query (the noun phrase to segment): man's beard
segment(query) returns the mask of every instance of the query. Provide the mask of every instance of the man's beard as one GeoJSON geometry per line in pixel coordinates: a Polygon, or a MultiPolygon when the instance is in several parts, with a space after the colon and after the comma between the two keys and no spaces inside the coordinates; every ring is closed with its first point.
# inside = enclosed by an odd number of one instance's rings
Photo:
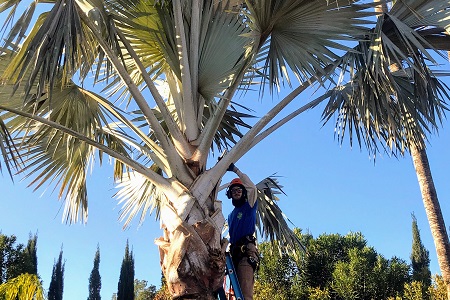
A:
{"type": "Polygon", "coordinates": [[[233,197],[232,202],[232,204],[236,207],[241,207],[246,202],[244,197],[239,198],[241,199],[234,199],[233,197]]]}

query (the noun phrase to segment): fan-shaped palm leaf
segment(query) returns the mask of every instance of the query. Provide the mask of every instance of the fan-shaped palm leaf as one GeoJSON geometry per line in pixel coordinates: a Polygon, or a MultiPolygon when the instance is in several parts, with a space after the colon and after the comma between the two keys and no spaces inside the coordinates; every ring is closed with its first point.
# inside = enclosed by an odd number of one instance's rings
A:
{"type": "MultiPolygon", "coordinates": [[[[18,133],[16,144],[22,155],[26,166],[23,170],[26,178],[34,176],[31,185],[35,184],[37,189],[47,182],[57,182],[60,186],[59,198],[63,197],[65,191],[66,208],[64,214],[66,221],[74,222],[80,219],[86,222],[87,214],[87,204],[86,175],[88,167],[94,160],[95,152],[95,147],[70,135],[40,123],[31,121],[26,121],[20,116],[14,116],[6,124],[11,127],[11,131],[18,133]]],[[[99,143],[105,144],[111,149],[126,156],[128,151],[120,139],[101,130],[106,120],[96,100],[92,98],[77,86],[72,84],[54,90],[52,103],[47,99],[39,104],[39,110],[35,113],[45,115],[51,120],[99,143]]],[[[123,168],[122,163],[116,163],[116,177],[122,176],[123,168]]]]}
{"type": "MultiPolygon", "coordinates": [[[[391,150],[396,149],[403,153],[409,147],[410,143],[422,144],[425,137],[424,133],[436,128],[447,107],[443,99],[448,98],[448,89],[445,84],[437,80],[425,61],[434,61],[432,56],[425,48],[435,49],[415,31],[391,15],[390,18],[378,18],[377,25],[369,42],[361,42],[357,48],[358,52],[349,53],[343,57],[343,73],[349,70],[350,80],[348,84],[339,85],[325,96],[331,98],[323,114],[325,122],[329,120],[335,112],[339,112],[336,125],[341,142],[347,127],[351,144],[353,129],[360,144],[362,139],[367,147],[374,153],[378,151],[377,138],[384,139],[391,150]],[[404,68],[392,73],[391,68],[393,63],[404,68]],[[352,70],[358,70],[355,74],[352,70]]],[[[402,19],[409,19],[404,14],[402,19]]],[[[341,73],[341,79],[346,77],[341,73]]],[[[409,10],[410,15],[415,13],[409,10]]]]}
{"type": "Polygon", "coordinates": [[[374,14],[367,10],[368,6],[353,3],[345,5],[337,1],[306,1],[288,0],[284,1],[265,0],[261,1],[255,1],[248,5],[249,9],[247,16],[250,21],[251,34],[256,43],[253,47],[267,51],[264,66],[264,73],[272,85],[280,85],[284,76],[289,84],[289,69],[303,81],[318,74],[326,74],[323,68],[339,57],[332,49],[348,51],[349,48],[336,40],[355,41],[355,37],[362,37],[367,28],[362,26],[370,24],[367,17],[374,14]],[[266,42],[270,44],[268,48],[261,48],[266,42]]]}
{"type": "MultiPolygon", "coordinates": [[[[156,213],[155,218],[159,220],[163,198],[164,200],[163,193],[160,191],[146,178],[137,173],[130,172],[125,175],[117,186],[119,190],[114,196],[119,200],[119,204],[123,204],[119,218],[121,221],[125,220],[124,227],[130,226],[132,220],[140,213],[140,224],[144,221],[147,214],[156,213]]],[[[160,169],[155,164],[151,168],[156,172],[161,173],[160,169]]]]}
{"type": "Polygon", "coordinates": [[[27,82],[25,90],[26,94],[30,94],[32,85],[37,81],[37,89],[36,93],[41,94],[47,87],[51,90],[59,79],[64,85],[71,80],[73,75],[80,69],[89,68],[93,63],[97,52],[97,44],[94,39],[92,34],[82,22],[79,14],[80,10],[75,0],[69,0],[55,3],[51,11],[47,13],[42,13],[19,51],[14,57],[9,66],[5,72],[5,77],[14,79],[18,86],[24,78],[27,82]],[[24,76],[31,70],[30,76],[24,76]],[[52,36],[51,40],[47,36],[52,36]]]}

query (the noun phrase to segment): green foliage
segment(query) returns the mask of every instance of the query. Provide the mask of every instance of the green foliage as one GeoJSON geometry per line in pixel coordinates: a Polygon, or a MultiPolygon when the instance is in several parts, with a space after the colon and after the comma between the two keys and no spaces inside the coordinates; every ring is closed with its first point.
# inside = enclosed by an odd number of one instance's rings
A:
{"type": "Polygon", "coordinates": [[[389,260],[378,254],[373,247],[368,247],[365,238],[359,233],[350,233],[345,236],[334,234],[328,235],[324,234],[315,239],[309,234],[303,235],[300,230],[295,230],[300,239],[307,247],[307,251],[299,258],[273,250],[276,245],[266,242],[260,244],[259,248],[262,259],[255,286],[255,300],[261,300],[266,299],[312,300],[385,299],[402,294],[405,283],[411,282],[409,273],[410,267],[406,262],[396,257],[389,260]],[[313,269],[317,267],[325,269],[313,269]]]}
{"type": "Polygon", "coordinates": [[[101,278],[99,270],[100,258],[100,250],[98,245],[97,248],[94,259],[94,265],[89,278],[89,295],[87,299],[90,300],[100,300],[101,298],[100,294],[101,286],[101,278]]]}
{"type": "Polygon", "coordinates": [[[426,293],[423,292],[423,286],[422,282],[416,281],[412,281],[411,283],[405,284],[404,294],[404,298],[408,300],[420,300],[429,299],[429,298],[426,293]]]}
{"type": "Polygon", "coordinates": [[[392,297],[387,298],[387,300],[414,300],[418,299],[425,300],[429,299],[430,300],[448,300],[447,295],[447,289],[442,277],[443,276],[435,275],[432,279],[431,285],[428,287],[428,291],[424,293],[423,288],[423,282],[414,281],[407,283],[405,283],[403,297],[398,296],[392,297]]]}
{"type": "MultiPolygon", "coordinates": [[[[260,269],[256,278],[268,286],[279,289],[279,293],[277,295],[273,295],[274,299],[287,299],[291,298],[290,288],[293,284],[295,276],[298,272],[297,266],[296,266],[294,261],[285,253],[281,254],[277,251],[274,251],[274,247],[277,248],[276,244],[263,243],[259,247],[264,256],[262,260],[261,259],[260,269]]],[[[264,298],[261,294],[261,299],[265,299],[264,298]]]]}
{"type": "Polygon", "coordinates": [[[34,236],[30,234],[27,246],[24,250],[24,251],[26,258],[26,273],[33,274],[38,274],[37,271],[37,267],[38,263],[37,258],[37,234],[34,235],[34,236]]]}
{"type": "Polygon", "coordinates": [[[12,279],[7,282],[0,285],[0,299],[5,300],[15,300],[19,299],[30,300],[45,300],[43,289],[40,280],[36,274],[29,274],[25,273],[27,274],[22,274],[12,279]]]}
{"type": "Polygon", "coordinates": [[[7,236],[0,233],[0,284],[5,282],[18,276],[25,273],[37,275],[37,257],[36,253],[37,235],[31,236],[30,237],[26,248],[22,243],[17,243],[17,237],[13,235],[7,236]]]}
{"type": "Polygon", "coordinates": [[[448,300],[447,291],[447,287],[444,281],[442,276],[436,275],[433,278],[432,284],[428,289],[429,295],[431,296],[431,300],[448,300]]]}
{"type": "Polygon", "coordinates": [[[315,287],[317,288],[308,288],[308,292],[309,296],[308,299],[311,300],[330,300],[332,299],[328,288],[322,289],[315,287]]]}
{"type": "Polygon", "coordinates": [[[301,271],[301,280],[309,286],[314,287],[325,288],[331,282],[335,264],[339,261],[348,260],[348,250],[354,248],[361,249],[366,246],[366,241],[360,233],[350,233],[345,236],[343,236],[336,234],[324,234],[315,239],[311,237],[307,238],[306,248],[309,250],[306,253],[301,259],[299,263],[299,268],[301,271]]]}
{"type": "Polygon", "coordinates": [[[417,220],[413,213],[412,218],[412,233],[413,239],[411,256],[410,256],[412,267],[412,280],[422,282],[422,286],[425,292],[431,284],[431,272],[429,266],[430,265],[429,252],[424,246],[421,240],[420,233],[417,223],[417,220]]]}
{"type": "Polygon", "coordinates": [[[65,262],[63,262],[63,252],[61,249],[58,259],[55,263],[53,267],[52,276],[48,292],[48,300],[62,300],[63,298],[64,278],[64,274],[65,262]]]}
{"type": "Polygon", "coordinates": [[[153,300],[156,294],[156,286],[152,285],[151,285],[147,287],[148,282],[145,280],[134,279],[134,286],[135,300],[153,300]]]}
{"type": "Polygon", "coordinates": [[[409,266],[403,261],[395,257],[390,260],[386,260],[383,256],[379,255],[372,247],[365,247],[362,249],[349,249],[349,262],[342,261],[338,262],[333,273],[333,288],[336,293],[344,299],[385,299],[390,296],[394,296],[403,290],[403,285],[409,280],[409,266]]]}
{"type": "Polygon", "coordinates": [[[124,257],[122,263],[121,267],[119,280],[118,284],[118,288],[117,299],[120,300],[134,300],[134,277],[135,273],[134,264],[134,259],[132,251],[130,253],[129,247],[128,240],[127,240],[124,257]]]}

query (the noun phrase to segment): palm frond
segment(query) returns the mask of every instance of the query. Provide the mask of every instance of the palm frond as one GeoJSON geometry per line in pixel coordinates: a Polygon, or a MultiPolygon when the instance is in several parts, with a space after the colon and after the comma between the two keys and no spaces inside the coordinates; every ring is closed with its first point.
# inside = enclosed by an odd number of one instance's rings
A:
{"type": "MultiPolygon", "coordinates": [[[[154,185],[143,176],[134,172],[128,172],[122,179],[117,186],[120,190],[113,196],[119,200],[119,204],[122,204],[122,208],[120,213],[119,220],[124,221],[124,228],[130,226],[132,220],[140,213],[140,219],[139,224],[142,224],[147,214],[152,214],[155,210],[155,218],[160,219],[161,204],[163,193],[157,189],[155,185],[154,185]]],[[[151,169],[161,174],[161,169],[154,164],[151,169]]]]}
{"type": "Polygon", "coordinates": [[[278,241],[272,245],[278,247],[279,252],[286,251],[296,254],[300,250],[305,250],[298,237],[289,226],[287,222],[291,222],[290,221],[281,210],[277,204],[278,199],[277,195],[283,193],[282,187],[275,176],[271,176],[266,178],[257,184],[256,185],[258,191],[257,196],[258,201],[257,218],[257,227],[262,237],[271,241],[278,241]]]}
{"type": "MultiPolygon", "coordinates": [[[[13,180],[13,174],[12,167],[17,170],[20,164],[20,157],[19,152],[14,143],[13,138],[3,120],[0,115],[0,149],[3,159],[6,168],[12,180],[13,180]]],[[[2,165],[0,162],[0,172],[2,172],[2,165]]]]}
{"type": "Polygon", "coordinates": [[[380,145],[385,151],[395,155],[398,151],[403,155],[413,144],[419,147],[425,147],[426,134],[437,129],[443,119],[448,106],[444,99],[450,99],[449,87],[435,77],[427,77],[428,88],[425,94],[419,94],[417,87],[407,76],[402,76],[401,72],[392,74],[396,87],[395,96],[391,94],[381,94],[360,80],[360,75],[356,73],[353,81],[327,92],[323,97],[330,99],[323,113],[323,119],[325,123],[331,120],[332,116],[337,114],[335,125],[335,134],[341,144],[348,133],[350,145],[353,145],[353,134],[355,134],[360,147],[364,144],[369,151],[374,154],[380,151],[380,145]]]}
{"type": "Polygon", "coordinates": [[[0,33],[4,32],[9,25],[11,25],[11,29],[5,39],[4,39],[2,47],[5,49],[11,48],[13,49],[17,47],[20,43],[20,41],[24,38],[33,16],[36,8],[36,1],[31,2],[28,6],[17,19],[13,25],[15,17],[20,1],[13,0],[11,1],[0,1],[0,13],[11,7],[11,10],[6,18],[4,23],[1,29],[0,28],[0,33]]]}
{"type": "Polygon", "coordinates": [[[423,0],[408,1],[399,1],[394,4],[389,13],[389,16],[393,16],[401,22],[414,29],[416,33],[425,39],[433,48],[441,50],[450,51],[450,4],[448,1],[432,0],[429,1],[423,0]]]}
{"type": "Polygon", "coordinates": [[[6,300],[25,299],[45,300],[44,290],[42,286],[41,282],[38,276],[34,274],[25,273],[2,284],[0,284],[0,296],[6,300]]]}
{"type": "MultiPolygon", "coordinates": [[[[360,43],[354,52],[350,52],[342,57],[342,73],[339,78],[344,78],[347,71],[351,79],[345,84],[338,83],[337,87],[327,93],[324,97],[331,97],[329,102],[323,113],[323,118],[326,123],[337,112],[336,127],[336,134],[341,143],[347,130],[352,145],[354,131],[361,148],[362,140],[371,153],[375,153],[379,151],[377,140],[383,140],[385,144],[381,143],[385,151],[404,153],[413,143],[420,147],[424,147],[425,133],[436,130],[448,108],[445,100],[449,99],[448,88],[445,84],[438,80],[426,63],[434,62],[433,56],[426,48],[437,51],[412,28],[393,15],[388,15],[378,18],[377,24],[369,41],[360,43]],[[392,69],[394,65],[398,70],[392,69]]],[[[396,11],[404,19],[407,17],[396,11]]]]}
{"type": "Polygon", "coordinates": [[[203,18],[201,27],[204,32],[201,36],[200,45],[201,52],[199,59],[199,93],[208,101],[222,93],[228,86],[245,62],[245,56],[246,46],[252,42],[248,36],[249,30],[244,21],[240,15],[231,13],[218,5],[208,17],[203,18]]]}
{"type": "Polygon", "coordinates": [[[359,41],[367,30],[367,25],[371,24],[368,17],[374,14],[368,9],[371,5],[359,5],[353,2],[343,6],[340,1],[304,1],[288,0],[282,1],[264,0],[262,1],[255,1],[248,5],[250,11],[247,15],[255,44],[251,46],[258,50],[266,51],[266,58],[264,64],[264,71],[272,87],[281,85],[283,78],[290,84],[289,70],[293,72],[302,82],[314,75],[327,73],[322,69],[338,58],[337,52],[350,51],[349,47],[342,43],[338,43],[337,40],[343,40],[351,43],[359,41]]]}
{"type": "Polygon", "coordinates": [[[32,86],[37,82],[37,87],[36,94],[42,94],[44,90],[48,89],[51,91],[58,80],[62,80],[63,85],[70,81],[76,72],[85,65],[91,66],[94,62],[95,57],[97,53],[97,44],[88,28],[82,22],[79,15],[80,11],[75,0],[68,0],[55,3],[51,11],[47,13],[42,13],[21,48],[15,56],[4,74],[8,78],[15,79],[17,88],[22,80],[26,80],[25,91],[27,95],[31,93],[32,86]],[[29,76],[24,76],[29,72],[29,76]]]}
{"type": "MultiPolygon", "coordinates": [[[[88,166],[94,162],[95,152],[96,147],[51,127],[17,116],[11,118],[7,124],[18,135],[15,142],[24,160],[25,167],[21,172],[25,174],[25,178],[32,178],[30,185],[35,185],[35,189],[42,187],[46,182],[60,184],[59,198],[65,198],[64,218],[66,222],[87,221],[87,198],[86,177],[88,166]]],[[[100,130],[106,119],[95,99],[88,97],[77,85],[68,85],[63,88],[55,89],[52,103],[48,99],[39,104],[39,110],[33,109],[35,113],[47,116],[50,120],[75,131],[99,143],[104,143],[111,149],[127,156],[128,150],[120,139],[100,130]]],[[[116,162],[116,173],[123,173],[124,166],[116,162]]],[[[100,162],[103,153],[99,152],[100,162]]]]}

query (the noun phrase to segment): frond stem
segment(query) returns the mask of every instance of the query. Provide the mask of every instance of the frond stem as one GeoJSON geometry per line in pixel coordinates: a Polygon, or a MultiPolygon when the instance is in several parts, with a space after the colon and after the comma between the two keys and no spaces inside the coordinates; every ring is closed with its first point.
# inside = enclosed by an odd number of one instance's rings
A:
{"type": "Polygon", "coordinates": [[[146,71],[144,66],[142,62],[139,58],[131,45],[122,32],[120,30],[116,31],[116,32],[134,61],[136,65],[139,69],[141,74],[151,93],[165,121],[172,136],[174,141],[178,146],[177,148],[185,158],[189,158],[192,154],[189,146],[183,134],[178,126],[175,121],[167,107],[161,95],[158,91],[154,83],[146,71]]]}
{"type": "Polygon", "coordinates": [[[181,68],[181,77],[183,93],[182,110],[183,124],[185,124],[185,133],[188,140],[191,141],[198,138],[199,131],[197,125],[195,111],[196,104],[194,100],[193,89],[190,72],[189,55],[189,48],[187,44],[185,29],[182,11],[182,5],[180,0],[173,0],[173,6],[177,40],[177,47],[181,68]]]}
{"type": "Polygon", "coordinates": [[[147,178],[154,184],[160,188],[167,189],[172,192],[173,189],[170,183],[162,176],[131,159],[123,155],[112,150],[108,147],[79,133],[60,124],[42,117],[34,115],[12,108],[0,105],[0,109],[7,111],[38,122],[65,133],[78,139],[102,151],[112,157],[120,161],[130,167],[137,172],[141,174],[147,178]]]}
{"type": "Polygon", "coordinates": [[[192,182],[192,177],[180,156],[164,131],[162,127],[140,91],[129,75],[125,68],[104,40],[96,26],[92,22],[83,12],[81,16],[96,37],[100,45],[105,52],[126,85],[145,117],[148,123],[151,127],[165,152],[168,157],[168,162],[175,177],[176,177],[185,184],[192,182]]]}

